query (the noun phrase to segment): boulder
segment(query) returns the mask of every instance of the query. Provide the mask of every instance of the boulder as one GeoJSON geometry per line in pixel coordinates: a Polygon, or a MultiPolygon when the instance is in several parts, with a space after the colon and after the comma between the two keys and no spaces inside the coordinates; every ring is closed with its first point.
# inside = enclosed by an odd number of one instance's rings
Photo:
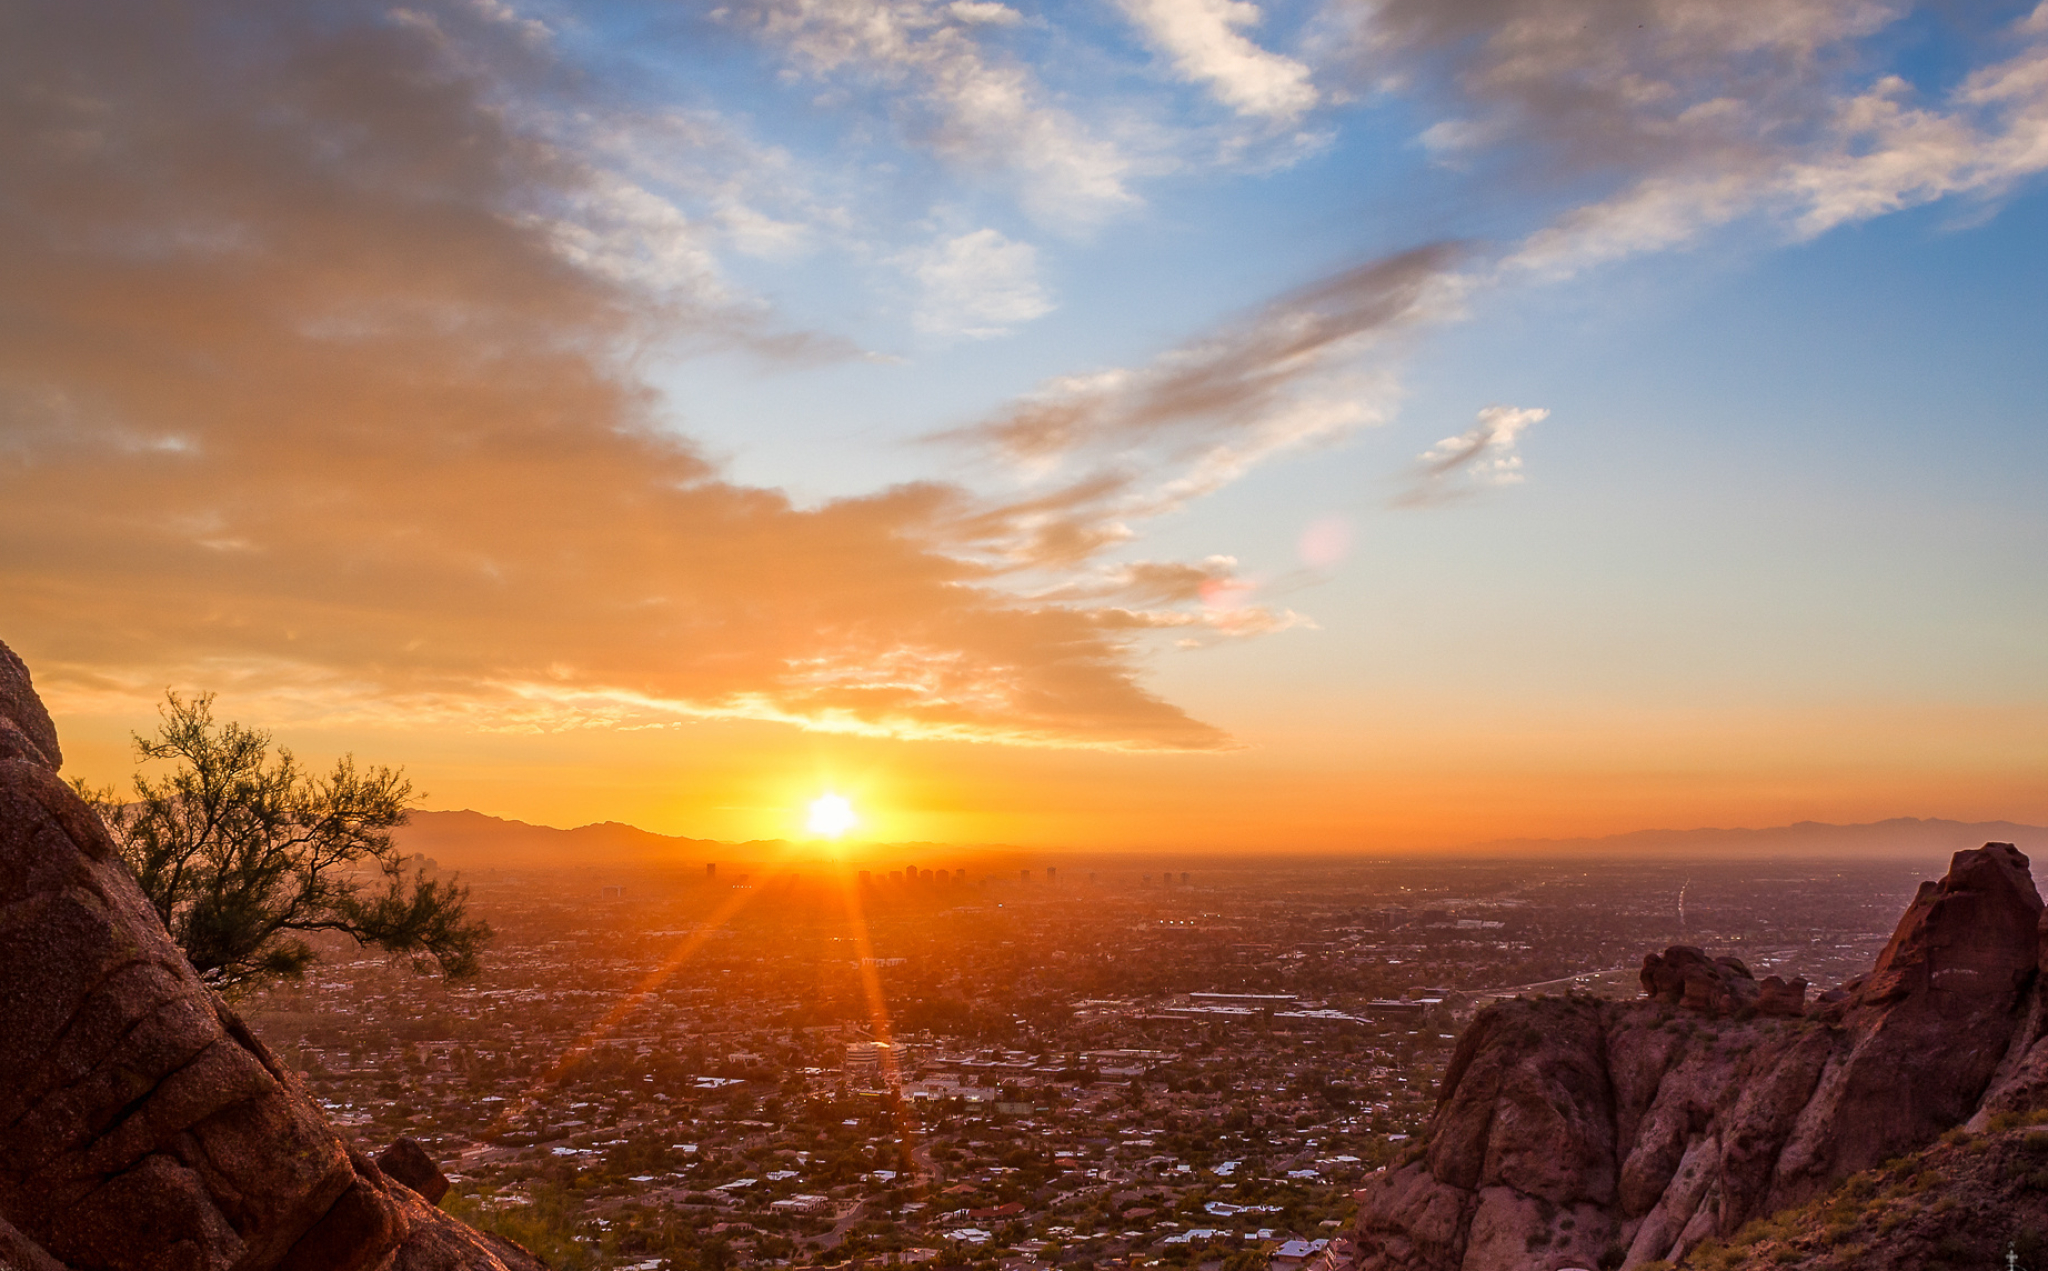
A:
{"type": "Polygon", "coordinates": [[[57,736],[20,660],[0,645],[0,1020],[0,1259],[20,1269],[60,1263],[84,1271],[346,1271],[393,1266],[450,1271],[525,1271],[542,1265],[512,1245],[499,1249],[388,1180],[375,1163],[348,1148],[298,1081],[193,972],[131,877],[96,814],[57,776],[57,736]]]}
{"type": "Polygon", "coordinates": [[[449,1182],[423,1146],[409,1136],[401,1136],[375,1158],[377,1165],[385,1175],[417,1193],[430,1205],[438,1205],[449,1189],[449,1182]]]}
{"type": "Polygon", "coordinates": [[[1708,958],[1701,949],[1691,946],[1671,946],[1663,954],[1647,953],[1639,978],[1646,996],[1706,1014],[1728,1015],[1754,1003],[1761,989],[1743,962],[1731,957],[1708,958]]]}

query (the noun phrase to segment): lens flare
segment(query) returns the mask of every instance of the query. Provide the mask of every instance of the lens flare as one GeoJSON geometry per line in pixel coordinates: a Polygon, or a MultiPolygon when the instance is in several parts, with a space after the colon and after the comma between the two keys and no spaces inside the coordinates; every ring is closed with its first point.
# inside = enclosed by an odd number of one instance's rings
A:
{"type": "Polygon", "coordinates": [[[827,793],[810,802],[807,828],[811,833],[836,840],[854,827],[858,819],[849,801],[843,797],[832,793],[827,793]]]}

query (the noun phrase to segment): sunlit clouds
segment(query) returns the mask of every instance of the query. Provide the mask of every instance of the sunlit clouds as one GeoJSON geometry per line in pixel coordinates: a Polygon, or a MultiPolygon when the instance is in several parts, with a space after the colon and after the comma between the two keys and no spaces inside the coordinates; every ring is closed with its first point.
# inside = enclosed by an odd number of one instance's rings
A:
{"type": "Polygon", "coordinates": [[[7,340],[7,496],[0,500],[10,630],[51,650],[46,677],[127,691],[193,677],[415,719],[538,728],[742,717],[877,734],[1106,746],[1214,746],[1220,735],[1141,689],[1118,639],[1084,613],[1010,597],[959,550],[976,505],[960,491],[914,484],[804,510],[774,491],[736,487],[658,418],[626,358],[668,324],[725,324],[716,306],[676,314],[666,291],[649,298],[532,208],[605,201],[610,186],[548,147],[511,133],[417,23],[299,24],[280,8],[261,38],[215,42],[205,26],[136,24],[112,38],[83,15],[51,10],[28,40],[9,41],[6,269],[17,320],[7,340]],[[244,112],[229,91],[266,93],[278,110],[244,112]]]}
{"type": "Polygon", "coordinates": [[[996,230],[986,228],[946,238],[907,257],[904,264],[921,289],[915,324],[926,333],[982,339],[1006,334],[1015,326],[1043,316],[1054,307],[1037,276],[1036,251],[1030,244],[1011,241],[996,230]]]}
{"type": "Polygon", "coordinates": [[[1125,0],[1123,7],[1159,49],[1170,56],[1178,73],[1207,87],[1220,101],[1242,114],[1288,122],[1298,118],[1318,101],[1308,68],[1296,60],[1260,47],[1246,33],[1261,22],[1260,7],[1245,0],[1125,0]]]}
{"type": "Polygon", "coordinates": [[[1549,417],[1548,409],[1490,406],[1478,412],[1475,425],[1461,434],[1443,439],[1417,459],[1419,470],[1415,486],[1400,499],[1403,504],[1414,505],[1470,492],[1474,487],[1515,485],[1524,481],[1523,462],[1517,445],[1525,430],[1549,417]]]}
{"type": "Polygon", "coordinates": [[[926,0],[771,0],[764,4],[720,10],[785,52],[793,69],[828,82],[844,79],[855,87],[887,90],[924,117],[931,145],[949,161],[973,170],[1003,172],[1016,182],[1020,201],[1040,218],[1059,225],[1087,224],[1126,210],[1138,201],[1128,182],[1134,161],[1121,147],[1053,100],[1029,65],[988,46],[1000,33],[1022,21],[1020,13],[998,2],[931,3],[926,0]]]}

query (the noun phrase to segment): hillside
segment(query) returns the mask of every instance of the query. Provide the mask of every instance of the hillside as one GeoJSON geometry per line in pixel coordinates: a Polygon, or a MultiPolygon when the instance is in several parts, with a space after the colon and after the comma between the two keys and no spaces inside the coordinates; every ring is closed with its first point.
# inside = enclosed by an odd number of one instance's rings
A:
{"type": "MultiPolygon", "coordinates": [[[[2048,1115],[2006,1119],[1980,1135],[1957,1129],[1933,1145],[1854,1176],[1822,1198],[1748,1225],[1726,1240],[1706,1240],[1678,1265],[1688,1271],[1931,1271],[2006,1268],[2009,1253],[2016,1271],[2039,1271],[2048,1266],[2048,1130],[2039,1125],[2048,1115]]],[[[1659,1271],[1674,1264],[1650,1264],[1659,1271]]]]}

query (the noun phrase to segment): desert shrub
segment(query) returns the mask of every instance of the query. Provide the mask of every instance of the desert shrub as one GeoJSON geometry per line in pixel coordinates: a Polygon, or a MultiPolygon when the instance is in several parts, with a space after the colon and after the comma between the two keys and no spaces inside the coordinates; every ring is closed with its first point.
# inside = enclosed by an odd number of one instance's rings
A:
{"type": "Polygon", "coordinates": [[[2048,1157],[2048,1131],[2035,1131],[2027,1134],[2022,1141],[2022,1146],[2028,1154],[2039,1157],[2048,1157]]]}
{"type": "Polygon", "coordinates": [[[1967,1263],[1975,1259],[1975,1252],[1970,1241],[1958,1233],[1950,1233],[1943,1236],[1936,1242],[1931,1255],[1936,1261],[1954,1264],[1967,1263]]]}
{"type": "Polygon", "coordinates": [[[1600,1254],[1596,1263],[1597,1271],[1619,1271],[1626,1257],[1626,1248],[1617,1241],[1607,1245],[1600,1254]]]}

